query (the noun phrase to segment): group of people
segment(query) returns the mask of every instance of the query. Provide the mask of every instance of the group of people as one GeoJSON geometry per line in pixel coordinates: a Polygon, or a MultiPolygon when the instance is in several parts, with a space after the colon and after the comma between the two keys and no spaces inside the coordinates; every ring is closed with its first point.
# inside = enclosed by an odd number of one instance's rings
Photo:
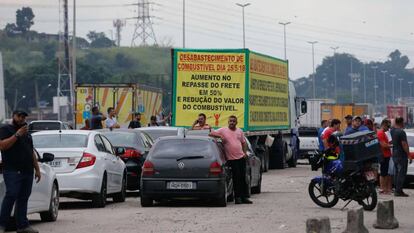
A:
{"type": "MultiPolygon", "coordinates": [[[[407,174],[409,155],[409,148],[406,134],[404,130],[404,119],[401,117],[396,118],[394,123],[392,126],[389,119],[383,119],[379,128],[371,119],[367,119],[363,120],[360,116],[356,116],[346,115],[345,120],[347,126],[343,132],[343,135],[349,135],[357,132],[368,131],[372,131],[376,132],[379,141],[382,154],[379,159],[380,167],[380,193],[383,194],[388,195],[392,193],[392,187],[395,186],[394,196],[407,197],[409,196],[403,190],[404,181],[407,174]]],[[[338,119],[326,120],[321,121],[321,126],[318,131],[319,146],[319,150],[324,153],[329,150],[333,150],[337,156],[340,154],[340,147],[336,145],[332,145],[332,141],[329,140],[333,133],[341,131],[341,121],[338,119]]]]}
{"type": "MultiPolygon", "coordinates": [[[[105,127],[109,129],[116,129],[121,127],[116,118],[116,110],[112,107],[107,108],[107,116],[105,116],[100,112],[99,107],[95,106],[92,109],[92,115],[90,119],[86,119],[84,127],[81,128],[81,130],[92,130],[103,129],[103,122],[105,122],[105,127]]],[[[148,123],[148,127],[157,126],[165,126],[171,117],[171,113],[167,117],[153,116],[150,117],[150,122],[148,123]]],[[[128,129],[140,128],[142,127],[141,122],[141,113],[137,112],[138,113],[134,113],[134,119],[128,124],[128,129]]]]}

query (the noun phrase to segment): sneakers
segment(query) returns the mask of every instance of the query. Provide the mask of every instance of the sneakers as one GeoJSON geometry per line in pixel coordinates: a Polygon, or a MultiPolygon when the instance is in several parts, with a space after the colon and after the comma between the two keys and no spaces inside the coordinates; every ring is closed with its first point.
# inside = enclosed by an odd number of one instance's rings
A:
{"type": "Polygon", "coordinates": [[[247,198],[235,198],[235,204],[251,204],[254,203],[247,198]]]}
{"type": "Polygon", "coordinates": [[[29,226],[27,227],[26,228],[17,230],[17,233],[39,233],[39,231],[35,229],[33,229],[33,228],[29,226]]]}
{"type": "Polygon", "coordinates": [[[395,191],[394,196],[399,197],[408,197],[410,196],[402,191],[400,192],[396,192],[395,191]]]}
{"type": "Polygon", "coordinates": [[[242,199],[240,198],[235,198],[235,204],[242,204],[242,199]]]}

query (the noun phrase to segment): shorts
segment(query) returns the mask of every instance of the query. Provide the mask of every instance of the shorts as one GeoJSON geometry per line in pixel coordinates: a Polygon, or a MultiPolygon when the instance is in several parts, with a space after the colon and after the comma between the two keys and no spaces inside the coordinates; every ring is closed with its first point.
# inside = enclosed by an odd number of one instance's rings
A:
{"type": "Polygon", "coordinates": [[[380,176],[385,177],[383,176],[388,176],[389,174],[390,157],[386,158],[383,158],[380,164],[380,176]]]}

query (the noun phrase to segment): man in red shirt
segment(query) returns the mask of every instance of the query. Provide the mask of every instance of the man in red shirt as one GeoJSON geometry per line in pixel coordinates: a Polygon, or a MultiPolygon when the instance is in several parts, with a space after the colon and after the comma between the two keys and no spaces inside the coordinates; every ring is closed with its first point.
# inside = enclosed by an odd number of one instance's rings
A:
{"type": "Polygon", "coordinates": [[[386,132],[390,129],[391,123],[388,119],[384,119],[381,124],[381,129],[377,131],[378,140],[379,140],[382,153],[383,157],[380,160],[380,193],[385,194],[391,194],[392,184],[391,176],[389,174],[388,169],[389,171],[389,166],[391,155],[391,146],[387,137],[386,132]]]}
{"type": "MultiPolygon", "coordinates": [[[[333,119],[330,124],[330,128],[329,126],[323,133],[322,138],[324,144],[325,150],[329,148],[333,149],[333,145],[331,145],[328,141],[329,137],[335,132],[340,130],[341,121],[337,119],[333,119]]],[[[334,148],[336,153],[339,154],[340,150],[338,146],[335,148],[334,148]]]]}
{"type": "Polygon", "coordinates": [[[235,204],[253,204],[248,198],[248,186],[246,180],[246,172],[247,144],[243,133],[241,129],[236,127],[237,123],[237,116],[230,116],[228,122],[228,127],[221,128],[216,131],[210,133],[210,136],[215,137],[221,138],[223,141],[223,143],[227,161],[232,170],[233,180],[234,184],[235,204]]]}

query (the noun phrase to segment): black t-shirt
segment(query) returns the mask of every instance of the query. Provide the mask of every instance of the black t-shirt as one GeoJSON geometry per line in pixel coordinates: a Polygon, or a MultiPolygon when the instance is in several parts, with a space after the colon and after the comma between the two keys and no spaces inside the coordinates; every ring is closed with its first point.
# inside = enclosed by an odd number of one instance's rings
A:
{"type": "Polygon", "coordinates": [[[128,128],[132,128],[133,129],[137,128],[141,128],[141,123],[139,121],[133,120],[134,121],[130,121],[128,128]]]}
{"type": "Polygon", "coordinates": [[[102,124],[102,120],[103,118],[101,114],[97,114],[99,115],[92,115],[91,120],[91,129],[101,129],[103,128],[102,124]]]}
{"type": "MultiPolygon", "coordinates": [[[[27,134],[27,135],[19,137],[17,141],[13,144],[14,145],[7,150],[1,151],[2,157],[3,169],[6,171],[14,171],[29,172],[33,172],[34,168],[33,163],[33,143],[31,135],[27,134]]],[[[13,125],[5,125],[0,128],[0,140],[6,139],[12,136],[17,132],[17,128],[13,125]]]]}
{"type": "Polygon", "coordinates": [[[404,130],[399,128],[393,128],[391,131],[392,140],[393,146],[392,151],[393,149],[393,157],[404,158],[405,158],[408,156],[404,150],[402,144],[403,141],[407,142],[407,138],[406,134],[404,130]]]}

